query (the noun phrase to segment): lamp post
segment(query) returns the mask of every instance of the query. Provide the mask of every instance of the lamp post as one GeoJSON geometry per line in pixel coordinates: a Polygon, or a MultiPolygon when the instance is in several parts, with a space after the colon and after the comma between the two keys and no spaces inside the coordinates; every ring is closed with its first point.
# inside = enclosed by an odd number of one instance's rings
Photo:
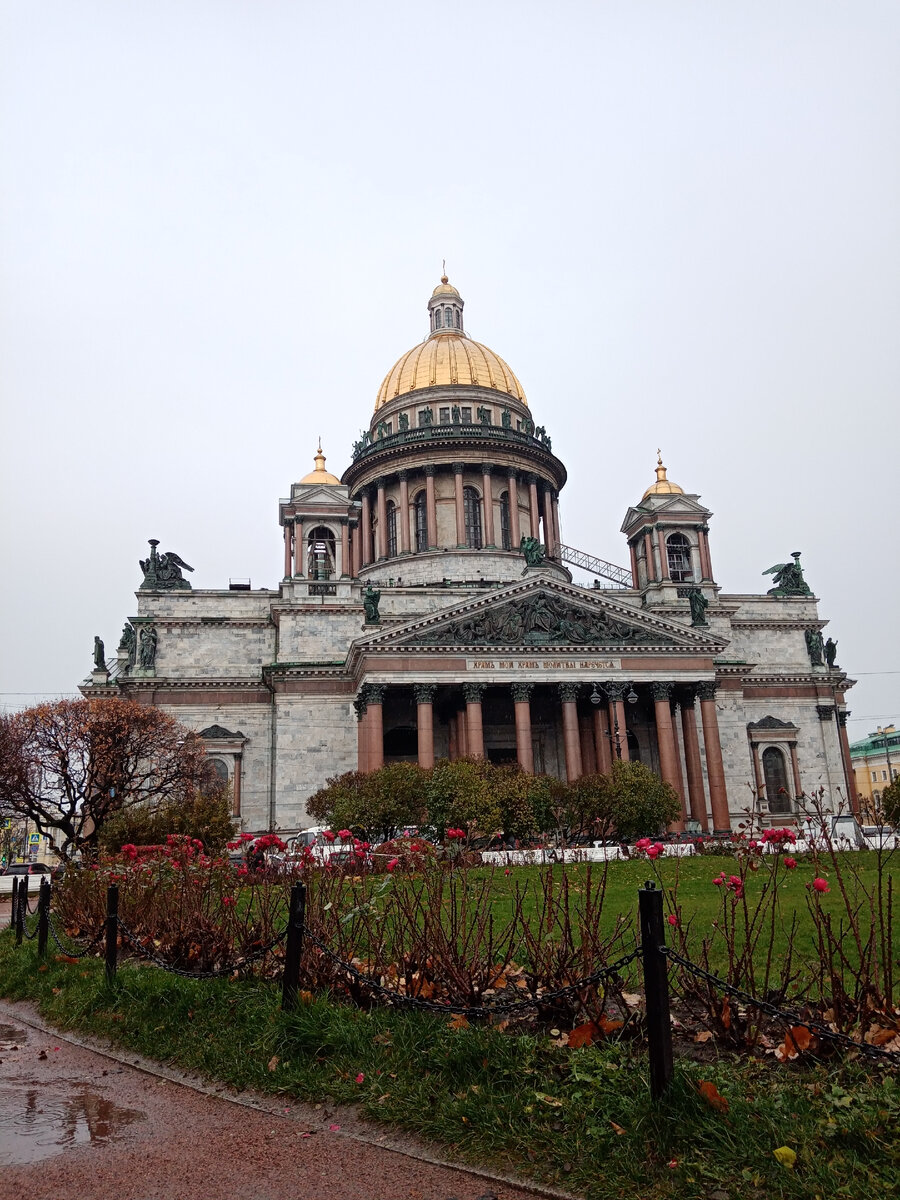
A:
{"type": "Polygon", "coordinates": [[[886,757],[888,780],[888,786],[893,782],[893,774],[891,758],[889,746],[889,733],[880,726],[877,729],[877,733],[882,737],[883,745],[885,751],[886,757]]]}
{"type": "MultiPolygon", "coordinates": [[[[622,757],[620,729],[615,707],[613,705],[613,732],[605,731],[605,734],[615,746],[616,758],[621,761],[622,757]]],[[[607,700],[621,698],[613,696],[608,687],[594,682],[590,698],[591,704],[599,705],[605,697],[607,700]]],[[[633,685],[628,683],[629,690],[625,698],[629,704],[635,705],[638,701],[638,696],[634,690],[633,685]]]]}

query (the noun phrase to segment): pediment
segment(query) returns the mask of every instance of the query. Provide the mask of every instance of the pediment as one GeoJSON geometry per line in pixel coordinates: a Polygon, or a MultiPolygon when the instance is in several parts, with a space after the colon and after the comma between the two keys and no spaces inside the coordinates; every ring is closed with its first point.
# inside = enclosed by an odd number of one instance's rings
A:
{"type": "Polygon", "coordinates": [[[348,502],[348,489],[343,485],[329,485],[317,484],[303,485],[297,484],[292,487],[292,494],[290,502],[295,505],[300,504],[304,507],[322,505],[346,509],[348,502]]]}
{"type": "Polygon", "coordinates": [[[484,647],[538,649],[592,648],[622,652],[661,651],[712,654],[720,652],[726,644],[707,629],[699,630],[637,610],[588,590],[551,580],[528,580],[390,631],[363,639],[356,647],[370,651],[417,647],[441,649],[484,647]]]}

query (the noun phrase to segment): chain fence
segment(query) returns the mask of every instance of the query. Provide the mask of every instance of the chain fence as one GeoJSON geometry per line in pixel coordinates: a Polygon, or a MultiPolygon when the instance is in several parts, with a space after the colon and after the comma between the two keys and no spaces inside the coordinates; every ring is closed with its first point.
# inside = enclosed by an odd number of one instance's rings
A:
{"type": "Polygon", "coordinates": [[[671,948],[663,945],[658,949],[672,963],[676,964],[698,979],[755,1009],[790,1026],[806,1028],[820,1039],[853,1049],[870,1058],[885,1060],[900,1065],[900,1053],[887,1051],[834,1030],[814,1018],[806,1017],[797,1012],[779,1008],[724,980],[679,954],[671,948]]]}
{"type": "Polygon", "coordinates": [[[403,993],[382,984],[379,979],[363,974],[354,964],[340,958],[304,924],[303,935],[321,951],[342,971],[349,975],[360,985],[383,998],[392,1006],[413,1008],[418,1010],[464,1017],[489,1017],[495,1014],[506,1015],[531,1008],[548,1006],[565,997],[573,996],[606,979],[616,977],[623,969],[640,956],[640,947],[623,956],[615,962],[588,975],[577,982],[551,991],[509,1002],[501,1001],[478,1006],[463,1006],[434,1001],[403,993]]]}
{"type": "Polygon", "coordinates": [[[164,959],[146,946],[134,932],[119,920],[118,925],[119,931],[138,955],[148,960],[161,969],[183,978],[194,979],[209,979],[232,975],[246,966],[262,959],[284,940],[287,934],[286,929],[277,934],[270,942],[246,955],[239,956],[232,964],[204,971],[194,971],[178,967],[164,959]]]}
{"type": "Polygon", "coordinates": [[[89,956],[103,939],[106,931],[106,922],[102,922],[90,943],[86,946],[74,949],[63,945],[51,915],[48,910],[48,929],[53,940],[60,952],[68,957],[81,959],[89,956]]]}

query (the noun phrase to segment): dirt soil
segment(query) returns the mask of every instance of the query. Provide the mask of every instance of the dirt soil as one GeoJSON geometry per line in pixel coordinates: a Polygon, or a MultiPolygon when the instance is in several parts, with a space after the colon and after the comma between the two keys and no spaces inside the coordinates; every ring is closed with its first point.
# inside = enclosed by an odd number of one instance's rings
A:
{"type": "Polygon", "coordinates": [[[563,1193],[512,1185],[501,1178],[436,1161],[434,1150],[360,1120],[351,1110],[292,1103],[289,1099],[231,1093],[221,1085],[209,1085],[117,1049],[103,1051],[44,1027],[33,1006],[0,1001],[0,1200],[88,1200],[353,1200],[520,1200],[563,1193]]]}

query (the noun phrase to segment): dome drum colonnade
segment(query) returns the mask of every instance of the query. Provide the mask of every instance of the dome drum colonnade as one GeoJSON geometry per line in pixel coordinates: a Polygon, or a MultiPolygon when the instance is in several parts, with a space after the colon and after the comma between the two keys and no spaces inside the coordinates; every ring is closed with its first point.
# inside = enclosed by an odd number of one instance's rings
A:
{"type": "Polygon", "coordinates": [[[354,703],[358,724],[358,770],[372,771],[391,761],[415,759],[422,768],[431,768],[438,757],[467,757],[514,761],[526,772],[535,773],[535,740],[533,735],[532,704],[541,699],[541,718],[551,736],[561,733],[565,779],[572,783],[584,774],[609,773],[614,759],[647,758],[677,793],[682,803],[682,816],[671,828],[681,832],[691,817],[703,832],[730,829],[726,786],[715,701],[716,683],[706,679],[693,684],[660,680],[635,684],[616,679],[601,682],[604,697],[588,696],[589,683],[567,682],[545,686],[527,682],[496,686],[483,683],[390,685],[364,683],[354,703]],[[386,754],[385,708],[394,701],[406,710],[411,689],[414,704],[415,736],[401,749],[412,753],[386,754]],[[485,695],[493,701],[493,708],[508,708],[512,700],[515,753],[492,752],[486,747],[485,695]],[[628,720],[626,699],[638,705],[640,740],[628,720]],[[709,806],[703,776],[702,753],[706,758],[709,793],[709,806]],[[696,712],[698,701],[703,738],[702,751],[696,712]]]}
{"type": "MultiPolygon", "coordinates": [[[[354,578],[389,559],[440,552],[493,550],[518,554],[523,535],[543,542],[549,560],[557,559],[561,543],[557,497],[567,478],[564,466],[550,451],[550,440],[543,429],[535,430],[521,383],[500,356],[466,336],[461,312],[465,304],[444,275],[428,304],[431,332],[424,342],[401,357],[388,373],[379,390],[370,429],[355,446],[354,462],[342,478],[361,513],[350,542],[354,578]]],[[[448,573],[447,563],[438,563],[439,577],[423,563],[420,582],[436,582],[448,573]]],[[[513,564],[490,568],[511,579],[521,570],[518,557],[513,564]]]]}

